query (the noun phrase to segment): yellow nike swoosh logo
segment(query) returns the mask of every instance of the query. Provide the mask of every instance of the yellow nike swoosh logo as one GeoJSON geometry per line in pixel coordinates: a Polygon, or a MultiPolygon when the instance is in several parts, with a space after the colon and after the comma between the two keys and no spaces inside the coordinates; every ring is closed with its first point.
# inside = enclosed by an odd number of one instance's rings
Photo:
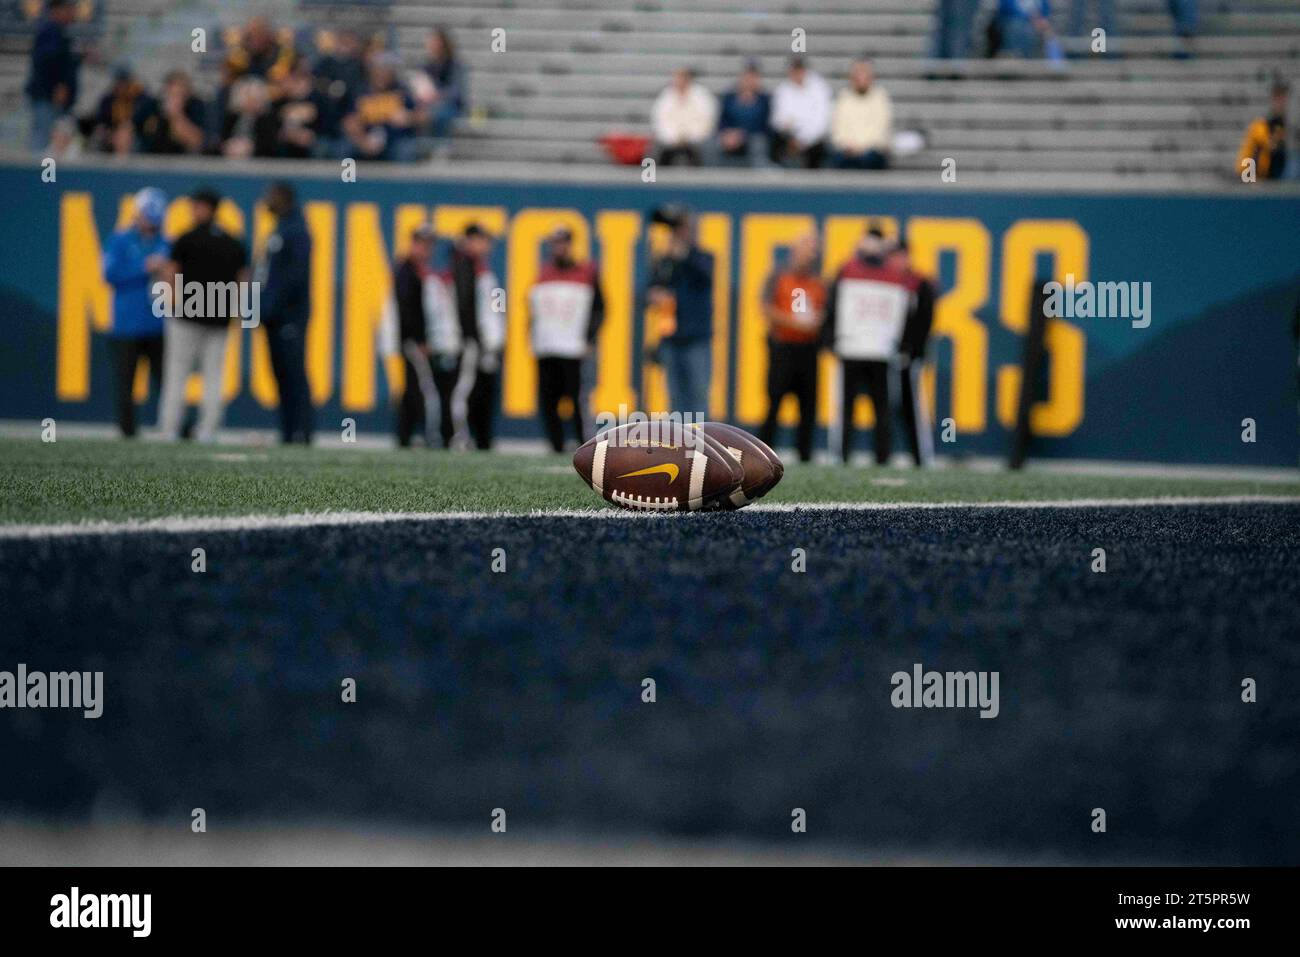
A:
{"type": "Polygon", "coordinates": [[[679,473],[679,466],[671,463],[667,463],[636,470],[617,477],[621,479],[625,478],[655,474],[662,473],[669,476],[669,484],[675,481],[679,473]]]}

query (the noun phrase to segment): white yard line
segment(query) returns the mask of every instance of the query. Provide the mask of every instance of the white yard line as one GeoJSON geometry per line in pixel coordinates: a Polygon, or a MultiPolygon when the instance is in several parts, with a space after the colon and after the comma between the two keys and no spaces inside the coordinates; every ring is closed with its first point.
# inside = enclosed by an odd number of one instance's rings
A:
{"type": "MultiPolygon", "coordinates": [[[[90,521],[81,523],[0,525],[0,539],[33,539],[140,533],[174,534],[204,532],[227,532],[347,526],[413,521],[428,522],[514,518],[560,518],[606,520],[689,520],[690,513],[637,512],[609,509],[514,512],[464,511],[436,512],[332,512],[307,514],[156,518],[119,521],[90,521]]],[[[885,511],[955,509],[1045,509],[1202,506],[1245,504],[1300,504],[1300,496],[1233,495],[1132,498],[965,502],[850,502],[754,504],[741,512],[778,513],[840,511],[885,511]]]]}

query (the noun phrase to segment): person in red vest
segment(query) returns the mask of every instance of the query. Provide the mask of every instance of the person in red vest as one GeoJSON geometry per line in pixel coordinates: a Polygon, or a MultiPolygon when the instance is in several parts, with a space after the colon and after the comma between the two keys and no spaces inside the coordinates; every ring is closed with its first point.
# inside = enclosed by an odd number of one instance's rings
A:
{"type": "Polygon", "coordinates": [[[840,270],[828,291],[824,340],[841,361],[842,383],[840,410],[841,456],[846,464],[852,455],[855,432],[853,410],[857,396],[865,390],[872,400],[876,419],[874,443],[875,461],[880,465],[888,464],[891,448],[890,372],[898,360],[907,318],[913,308],[919,277],[887,261],[891,246],[878,227],[869,227],[853,256],[840,270]]]}
{"type": "Polygon", "coordinates": [[[548,440],[556,453],[564,449],[564,424],[559,409],[560,402],[567,399],[571,407],[570,420],[578,445],[586,441],[586,424],[580,397],[583,359],[591,355],[604,314],[604,303],[595,262],[578,262],[573,255],[573,235],[567,227],[559,227],[550,234],[548,242],[549,255],[528,295],[529,317],[532,346],[538,362],[538,390],[540,411],[548,440]]]}
{"type": "Polygon", "coordinates": [[[819,346],[826,302],[826,286],[817,268],[819,248],[816,234],[811,232],[799,238],[791,247],[788,261],[783,268],[775,269],[765,284],[762,296],[763,312],[769,324],[768,411],[758,436],[769,446],[774,445],[779,409],[784,396],[794,393],[799,409],[796,443],[800,461],[811,461],[816,400],[819,346]]]}

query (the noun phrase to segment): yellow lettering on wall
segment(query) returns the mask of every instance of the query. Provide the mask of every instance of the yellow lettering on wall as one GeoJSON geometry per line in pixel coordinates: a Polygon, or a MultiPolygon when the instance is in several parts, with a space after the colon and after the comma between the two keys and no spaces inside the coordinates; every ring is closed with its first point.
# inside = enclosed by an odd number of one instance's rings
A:
{"type": "MultiPolygon", "coordinates": [[[[991,249],[989,232],[980,221],[970,218],[957,219],[918,217],[908,221],[908,239],[915,270],[925,275],[938,278],[941,253],[951,250],[957,255],[953,287],[936,301],[933,334],[950,338],[953,350],[952,373],[952,416],[959,431],[982,432],[987,426],[987,400],[988,331],[975,313],[988,299],[991,249]]],[[[935,409],[932,373],[925,384],[930,409],[935,409]]]]}
{"type": "Polygon", "coordinates": [[[730,344],[730,312],[732,265],[731,258],[731,215],[722,213],[706,213],[698,219],[699,246],[714,257],[713,296],[712,373],[710,383],[709,414],[714,420],[726,419],[729,378],[728,368],[730,344]]]}
{"type": "MultiPolygon", "coordinates": [[[[249,390],[254,399],[264,408],[274,408],[278,402],[278,391],[270,361],[266,327],[264,323],[253,329],[250,344],[250,374],[249,390]]],[[[258,202],[254,207],[252,244],[254,260],[260,259],[264,255],[266,241],[274,226],[275,219],[262,203],[258,202]]]]}
{"type": "Polygon", "coordinates": [[[636,253],[641,230],[641,215],[631,211],[605,211],[596,216],[596,231],[600,245],[600,279],[605,308],[604,317],[597,343],[597,380],[590,399],[592,413],[610,412],[616,414],[620,405],[636,408],[636,393],[632,384],[633,311],[636,253]]]}
{"type": "Polygon", "coordinates": [[[110,288],[103,278],[102,250],[94,220],[91,193],[64,192],[60,204],[59,267],[56,359],[56,397],[62,401],[86,401],[90,391],[90,352],[91,328],[103,332],[111,327],[110,288]]]}
{"type": "Polygon", "coordinates": [[[561,224],[572,230],[574,256],[583,260],[589,255],[590,237],[587,221],[577,210],[560,208],[531,208],[519,211],[513,219],[509,233],[507,256],[507,277],[508,301],[502,408],[506,416],[522,417],[537,414],[537,381],[536,362],[531,350],[527,298],[538,274],[545,236],[561,224]]]}
{"type": "Polygon", "coordinates": [[[311,310],[306,339],[306,370],[313,403],[319,406],[328,401],[333,391],[335,312],[335,298],[336,206],[331,202],[314,201],[304,204],[303,213],[312,241],[310,276],[311,296],[311,310]]]}
{"type": "Polygon", "coordinates": [[[386,302],[391,293],[391,266],[381,231],[379,206],[374,203],[350,203],[345,218],[347,242],[345,261],[344,301],[342,346],[343,350],[343,365],[340,395],[342,407],[349,411],[369,411],[376,406],[376,343],[386,302]]]}
{"type": "Polygon", "coordinates": [[[761,300],[763,286],[774,268],[778,247],[787,246],[800,236],[815,229],[815,220],[809,215],[781,214],[751,214],[743,217],[741,224],[741,253],[737,325],[737,373],[735,414],[738,421],[749,424],[761,422],[767,411],[768,327],[761,300]]]}
{"type": "MultiPolygon", "coordinates": [[[[1088,279],[1089,238],[1079,224],[1070,220],[1022,220],[1014,224],[1003,237],[1000,312],[1002,325],[1023,336],[1027,331],[1032,285],[1036,278],[1036,257],[1041,253],[1050,253],[1054,258],[1053,277],[1060,282],[1070,273],[1078,283],[1088,279]]],[[[1049,367],[1049,391],[1047,401],[1034,403],[1030,412],[1030,426],[1035,434],[1060,437],[1074,432],[1084,417],[1084,389],[1085,338],[1081,329],[1061,318],[1048,318],[1044,333],[1044,345],[1049,367]]],[[[1004,365],[998,371],[998,419],[1005,428],[1015,427],[1023,372],[1018,365],[1004,365]]]]}

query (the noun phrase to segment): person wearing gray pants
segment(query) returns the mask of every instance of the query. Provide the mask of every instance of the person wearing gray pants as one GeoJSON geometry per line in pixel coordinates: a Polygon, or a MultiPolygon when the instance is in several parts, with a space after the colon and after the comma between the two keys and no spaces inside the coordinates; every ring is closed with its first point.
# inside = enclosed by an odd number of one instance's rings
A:
{"type": "Polygon", "coordinates": [[[190,197],[194,226],[174,242],[171,253],[174,291],[165,327],[162,391],[158,427],[164,439],[175,441],[181,437],[187,379],[197,364],[202,375],[203,391],[196,437],[201,442],[214,442],[224,414],[222,391],[225,353],[230,321],[238,317],[249,298],[240,287],[248,275],[248,257],[244,245],[215,223],[215,214],[222,198],[215,190],[201,186],[190,197]]]}

